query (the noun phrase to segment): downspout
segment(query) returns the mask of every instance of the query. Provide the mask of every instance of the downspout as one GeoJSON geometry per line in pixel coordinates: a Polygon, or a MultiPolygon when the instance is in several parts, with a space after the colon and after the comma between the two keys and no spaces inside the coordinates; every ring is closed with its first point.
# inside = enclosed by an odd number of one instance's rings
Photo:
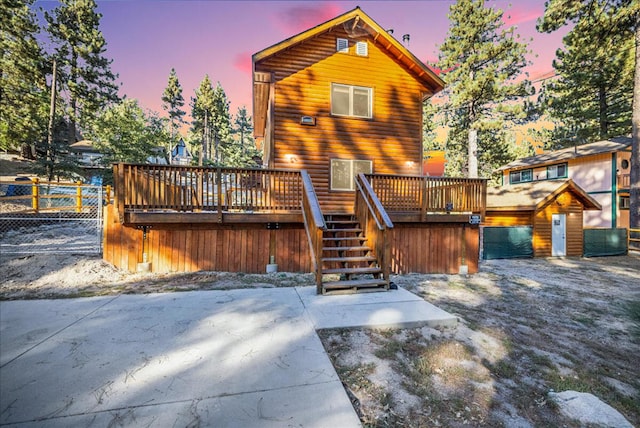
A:
{"type": "Polygon", "coordinates": [[[617,228],[617,154],[615,151],[612,155],[612,186],[611,190],[612,196],[612,221],[611,228],[617,228]]]}

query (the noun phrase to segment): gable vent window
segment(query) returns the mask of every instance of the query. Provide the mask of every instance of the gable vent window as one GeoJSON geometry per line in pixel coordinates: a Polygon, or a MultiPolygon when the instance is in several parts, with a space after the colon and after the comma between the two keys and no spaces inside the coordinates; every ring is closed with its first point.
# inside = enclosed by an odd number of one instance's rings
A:
{"type": "Polygon", "coordinates": [[[356,54],[359,56],[368,56],[368,47],[367,42],[362,41],[356,43],[356,54]]]}
{"type": "Polygon", "coordinates": [[[336,48],[337,52],[346,53],[350,52],[349,51],[349,46],[348,39],[338,38],[336,40],[336,48]]]}

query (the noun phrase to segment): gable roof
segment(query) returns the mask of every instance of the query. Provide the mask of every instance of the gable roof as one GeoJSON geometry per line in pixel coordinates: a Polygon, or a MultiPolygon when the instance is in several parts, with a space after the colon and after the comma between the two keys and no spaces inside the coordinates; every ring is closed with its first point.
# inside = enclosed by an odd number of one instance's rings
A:
{"type": "Polygon", "coordinates": [[[541,166],[571,159],[600,154],[611,153],[625,150],[631,147],[631,137],[622,136],[606,140],[595,142],[545,153],[538,155],[516,160],[499,168],[498,171],[527,168],[535,166],[541,166]]]}
{"type": "Polygon", "coordinates": [[[403,45],[358,7],[316,26],[286,39],[252,55],[253,71],[253,107],[254,133],[256,137],[263,137],[262,131],[266,122],[266,113],[268,106],[270,77],[269,73],[260,73],[255,71],[255,64],[327,32],[338,26],[342,26],[349,31],[357,31],[359,35],[364,34],[371,36],[374,44],[383,50],[387,51],[391,57],[395,58],[412,76],[431,91],[432,96],[444,88],[445,83],[435,72],[416,57],[403,45]]]}
{"type": "Polygon", "coordinates": [[[601,205],[572,180],[568,179],[563,181],[548,180],[531,182],[515,185],[487,188],[487,211],[524,211],[537,210],[543,207],[562,193],[566,191],[572,192],[577,199],[583,204],[585,210],[601,210],[601,205]]]}

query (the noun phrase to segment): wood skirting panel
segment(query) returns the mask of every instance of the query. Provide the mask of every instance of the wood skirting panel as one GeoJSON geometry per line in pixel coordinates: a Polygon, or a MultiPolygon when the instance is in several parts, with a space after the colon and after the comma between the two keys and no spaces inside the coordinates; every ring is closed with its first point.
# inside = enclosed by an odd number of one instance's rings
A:
{"type": "Polygon", "coordinates": [[[422,223],[410,224],[402,224],[396,223],[391,231],[392,271],[397,274],[414,273],[434,273],[457,274],[461,265],[467,264],[469,273],[476,273],[478,269],[479,247],[479,227],[460,224],[426,224],[422,223]]]}
{"type": "Polygon", "coordinates": [[[147,253],[147,261],[151,263],[151,271],[159,273],[174,272],[219,271],[254,273],[265,273],[272,254],[280,272],[311,272],[311,262],[306,234],[302,225],[281,225],[280,229],[267,230],[265,224],[240,224],[228,225],[204,224],[153,225],[148,229],[146,244],[143,251],[143,230],[132,226],[126,226],[118,223],[113,207],[109,205],[105,222],[103,254],[104,260],[121,269],[133,272],[137,270],[137,264],[143,261],[143,252],[147,253]]]}

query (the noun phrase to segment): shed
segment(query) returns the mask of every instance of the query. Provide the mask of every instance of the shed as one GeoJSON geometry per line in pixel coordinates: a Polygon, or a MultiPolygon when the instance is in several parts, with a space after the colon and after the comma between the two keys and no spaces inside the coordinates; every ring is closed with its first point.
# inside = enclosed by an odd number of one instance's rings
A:
{"type": "Polygon", "coordinates": [[[524,247],[529,234],[531,252],[534,257],[565,256],[583,256],[583,210],[601,210],[600,204],[570,179],[564,181],[538,181],[503,187],[489,188],[487,192],[487,209],[484,223],[483,244],[484,258],[500,258],[501,254],[507,256],[526,256],[524,247]],[[520,239],[520,243],[513,242],[520,239]]]}

